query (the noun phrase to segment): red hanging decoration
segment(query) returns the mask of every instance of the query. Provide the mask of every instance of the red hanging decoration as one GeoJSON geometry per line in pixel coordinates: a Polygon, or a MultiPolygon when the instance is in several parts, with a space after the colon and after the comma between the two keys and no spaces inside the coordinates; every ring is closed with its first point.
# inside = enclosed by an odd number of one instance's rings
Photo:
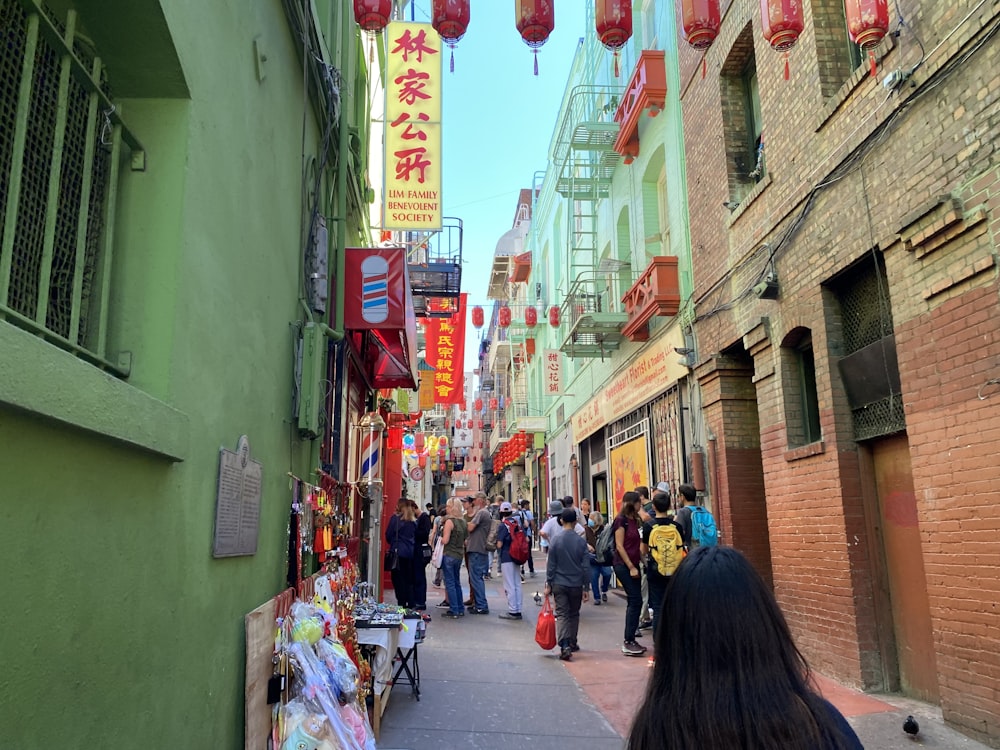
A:
{"type": "Polygon", "coordinates": [[[720,5],[719,0],[682,0],[682,14],[684,38],[691,47],[698,50],[705,50],[713,43],[718,33],[721,23],[720,5]]]}
{"type": "Polygon", "coordinates": [[[356,21],[362,30],[374,34],[381,33],[390,20],[392,7],[392,0],[353,0],[354,13],[356,21]]]}
{"type": "Polygon", "coordinates": [[[491,398],[489,401],[489,408],[492,410],[496,410],[498,407],[499,402],[497,398],[491,398]]]}
{"type": "Polygon", "coordinates": [[[474,403],[474,408],[476,412],[481,412],[483,407],[483,402],[482,398],[477,398],[474,403]]]}
{"type": "Polygon", "coordinates": [[[484,324],[484,309],[480,306],[476,306],[472,308],[471,315],[473,325],[476,329],[480,329],[484,324]]]}
{"type": "Polygon", "coordinates": [[[512,315],[510,308],[506,305],[500,308],[498,316],[498,326],[501,328],[507,328],[511,325],[512,315]]]}
{"type": "Polygon", "coordinates": [[[801,0],[761,0],[761,15],[763,34],[773,49],[783,53],[785,60],[784,79],[789,80],[789,69],[788,52],[796,43],[804,27],[803,11],[801,0]]]}
{"type": "Polygon", "coordinates": [[[560,311],[558,306],[551,306],[548,312],[548,318],[550,326],[554,328],[558,328],[560,324],[560,311]]]}
{"type": "Polygon", "coordinates": [[[442,40],[451,50],[450,72],[454,72],[454,50],[457,43],[466,33],[470,18],[470,9],[468,0],[432,0],[432,25],[442,40]]]}
{"type": "Polygon", "coordinates": [[[533,306],[528,306],[525,310],[525,324],[527,328],[532,329],[537,325],[537,316],[538,318],[537,309],[533,306]]]}
{"type": "Polygon", "coordinates": [[[845,14],[850,38],[863,51],[867,51],[869,58],[871,75],[875,78],[877,71],[877,64],[874,50],[882,41],[888,32],[889,22],[888,0],[845,0],[845,14]]]}
{"type": "Polygon", "coordinates": [[[598,38],[602,45],[613,52],[614,64],[614,77],[619,77],[619,51],[632,36],[632,11],[631,0],[595,0],[595,25],[598,38]]]}
{"type": "Polygon", "coordinates": [[[516,27],[525,43],[532,49],[535,56],[534,67],[534,74],[538,76],[538,69],[537,54],[538,50],[547,40],[554,28],[554,5],[553,0],[515,0],[515,15],[516,27]]]}

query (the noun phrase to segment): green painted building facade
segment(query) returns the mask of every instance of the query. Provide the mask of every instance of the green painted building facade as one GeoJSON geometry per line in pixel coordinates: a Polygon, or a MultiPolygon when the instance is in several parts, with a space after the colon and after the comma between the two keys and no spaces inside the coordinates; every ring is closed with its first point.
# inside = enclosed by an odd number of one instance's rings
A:
{"type": "MultiPolygon", "coordinates": [[[[3,573],[0,642],[0,746],[20,749],[60,747],[241,747],[244,722],[244,615],[285,588],[291,473],[306,478],[318,464],[318,441],[301,438],[295,411],[297,334],[307,319],[327,320],[305,289],[308,232],[315,216],[327,216],[329,249],[367,241],[367,49],[345,3],[317,0],[313,18],[298,17],[302,4],[276,0],[191,4],[138,0],[54,0],[43,11],[30,0],[0,0],[0,84],[5,106],[0,118],[0,562],[3,573]],[[220,559],[212,556],[220,446],[234,451],[242,434],[263,471],[257,553],[220,559]]],[[[338,338],[336,315],[328,339],[338,338]]]]}
{"type": "MultiPolygon", "coordinates": [[[[572,494],[592,498],[607,490],[607,461],[579,444],[588,437],[603,443],[613,425],[603,421],[592,435],[574,434],[572,418],[604,398],[605,387],[663,337],[670,336],[682,348],[683,305],[693,293],[682,124],[678,91],[679,79],[675,45],[676,21],[671,3],[633,3],[633,34],[616,61],[596,38],[592,6],[588,10],[586,24],[553,131],[545,173],[535,176],[530,233],[524,245],[532,252],[530,276],[523,285],[507,283],[499,299],[513,308],[515,321],[508,334],[515,348],[527,336],[534,337],[537,355],[519,369],[514,355],[507,380],[513,383],[501,429],[513,434],[520,429],[536,430],[540,414],[546,426],[546,455],[543,463],[536,452],[527,469],[538,500],[572,494]],[[622,300],[651,267],[653,257],[676,258],[681,309],[677,314],[651,317],[643,341],[624,334],[633,314],[622,300]],[[614,144],[621,129],[616,117],[637,68],[644,63],[644,50],[659,52],[655,65],[669,92],[657,111],[645,110],[640,117],[637,152],[626,160],[614,144]],[[547,351],[560,351],[562,378],[559,395],[549,395],[547,351]],[[529,305],[541,310],[539,327],[527,332],[519,311],[529,305]],[[548,326],[546,312],[554,307],[559,309],[559,327],[548,326]],[[579,466],[580,487],[574,485],[575,465],[579,466]]],[[[657,387],[660,393],[674,386],[687,371],[671,366],[657,387]]],[[[653,459],[649,471],[658,471],[653,459]]]]}

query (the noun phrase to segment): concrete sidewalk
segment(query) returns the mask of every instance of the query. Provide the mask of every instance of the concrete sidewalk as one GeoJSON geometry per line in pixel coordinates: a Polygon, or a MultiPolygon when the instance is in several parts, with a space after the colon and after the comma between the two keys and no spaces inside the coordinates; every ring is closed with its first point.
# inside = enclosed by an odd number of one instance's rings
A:
{"type": "MultiPolygon", "coordinates": [[[[581,649],[570,662],[558,661],[558,649],[543,652],[534,641],[535,618],[540,610],[532,596],[543,589],[545,559],[535,550],[538,578],[525,578],[523,622],[500,621],[497,616],[507,610],[501,582],[496,575],[486,584],[490,615],[467,615],[458,621],[440,617],[443,610],[431,609],[426,642],[419,647],[422,698],[417,702],[406,683],[395,685],[381,722],[380,750],[421,750],[433,748],[474,748],[484,750],[530,746],[531,750],[609,750],[622,748],[633,716],[642,699],[650,669],[646,657],[626,657],[620,653],[625,605],[623,595],[610,591],[608,604],[583,603],[579,639],[581,649]]],[[[821,691],[847,717],[868,750],[929,748],[983,750],[988,748],[944,726],[939,708],[896,696],[870,695],[848,688],[822,676],[815,678],[821,691]],[[909,713],[919,720],[921,732],[915,741],[902,732],[902,723],[909,713]]],[[[443,599],[443,590],[428,586],[428,605],[432,606],[443,599]]],[[[652,650],[651,634],[639,640],[652,650]]]]}

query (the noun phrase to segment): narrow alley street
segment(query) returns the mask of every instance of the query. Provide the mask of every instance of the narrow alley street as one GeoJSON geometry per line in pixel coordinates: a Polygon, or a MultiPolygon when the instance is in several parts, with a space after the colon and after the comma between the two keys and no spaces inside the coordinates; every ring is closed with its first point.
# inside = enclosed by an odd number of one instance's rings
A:
{"type": "MultiPolygon", "coordinates": [[[[420,701],[416,700],[405,683],[394,686],[380,726],[379,750],[421,750],[433,748],[466,748],[477,750],[506,750],[519,747],[534,750],[618,750],[623,748],[633,714],[640,704],[650,669],[647,659],[624,657],[619,650],[625,603],[621,592],[611,591],[606,606],[582,605],[579,651],[569,663],[558,660],[558,648],[546,653],[534,641],[535,620],[540,609],[531,598],[544,587],[544,556],[535,549],[538,577],[524,579],[524,622],[501,621],[496,616],[505,610],[502,583],[495,575],[486,585],[491,615],[451,620],[439,616],[443,610],[433,610],[426,641],[418,647],[421,679],[420,701]]],[[[988,750],[985,746],[943,725],[940,708],[895,696],[869,695],[843,686],[821,675],[814,675],[822,693],[846,716],[868,750],[935,748],[942,750],[988,750]],[[901,729],[907,715],[913,715],[921,725],[919,737],[912,741],[901,729]]],[[[428,604],[442,600],[443,589],[428,590],[428,604]]],[[[652,647],[652,634],[644,630],[643,644],[652,647]]]]}

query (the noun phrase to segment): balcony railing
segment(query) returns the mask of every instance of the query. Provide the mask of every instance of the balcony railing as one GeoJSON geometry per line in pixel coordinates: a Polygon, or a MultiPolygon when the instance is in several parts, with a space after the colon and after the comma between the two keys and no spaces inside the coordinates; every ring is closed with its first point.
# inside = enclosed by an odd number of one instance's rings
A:
{"type": "Polygon", "coordinates": [[[680,303],[678,260],[677,256],[657,256],[652,258],[648,267],[624,296],[623,301],[629,321],[622,331],[623,335],[632,341],[646,341],[649,334],[648,323],[655,316],[674,317],[677,313],[680,303]]]}
{"type": "Polygon", "coordinates": [[[623,338],[622,329],[628,320],[624,307],[617,297],[618,274],[600,274],[595,271],[586,276],[578,278],[571,287],[560,309],[561,324],[567,332],[560,349],[571,357],[603,357],[618,348],[623,338]]]}
{"type": "Polygon", "coordinates": [[[619,132],[613,149],[622,156],[626,164],[630,164],[639,153],[639,124],[642,113],[647,110],[650,117],[654,117],[664,108],[667,89],[664,52],[656,50],[643,50],[614,117],[615,121],[619,123],[619,132]]]}

